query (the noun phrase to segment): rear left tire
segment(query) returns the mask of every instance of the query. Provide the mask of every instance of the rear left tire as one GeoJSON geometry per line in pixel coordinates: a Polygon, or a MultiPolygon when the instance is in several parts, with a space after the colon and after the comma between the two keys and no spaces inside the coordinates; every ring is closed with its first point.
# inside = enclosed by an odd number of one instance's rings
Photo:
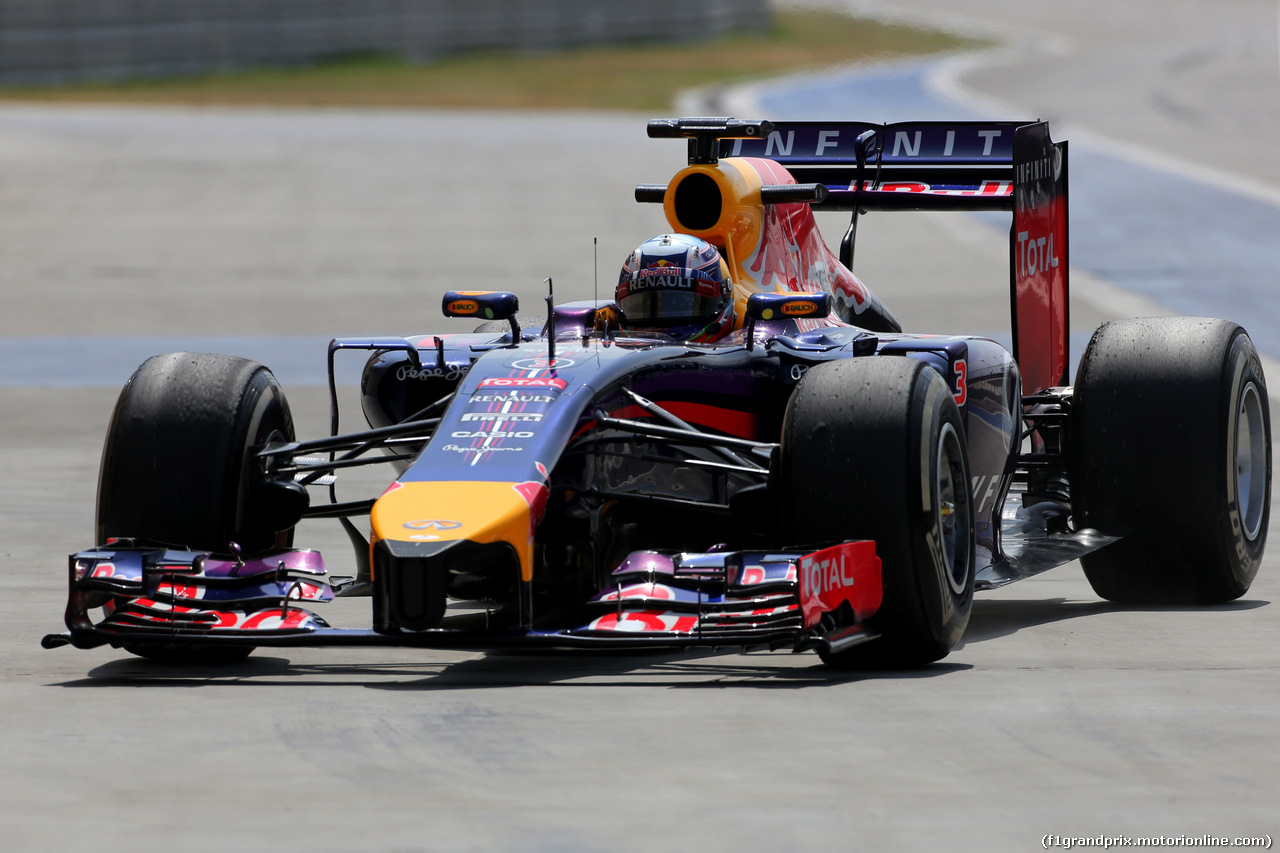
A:
{"type": "Polygon", "coordinates": [[[882,564],[884,602],[869,623],[882,637],[839,653],[823,653],[824,663],[841,668],[916,667],[945,657],[962,636],[970,616],[976,559],[966,441],[958,409],[942,375],[920,360],[906,357],[870,356],[828,363],[810,369],[794,391],[783,424],[779,490],[788,539],[803,547],[829,545],[852,539],[873,539],[882,564]]]}
{"type": "Polygon", "coordinates": [[[1159,317],[1109,323],[1097,329],[1080,363],[1072,404],[1073,460],[1070,478],[1075,525],[1126,535],[1121,540],[1082,558],[1085,574],[1098,595],[1114,602],[1133,604],[1213,604],[1237,599],[1249,589],[1262,559],[1269,520],[1271,471],[1270,416],[1267,389],[1258,353],[1244,330],[1232,322],[1203,318],[1159,317]]]}

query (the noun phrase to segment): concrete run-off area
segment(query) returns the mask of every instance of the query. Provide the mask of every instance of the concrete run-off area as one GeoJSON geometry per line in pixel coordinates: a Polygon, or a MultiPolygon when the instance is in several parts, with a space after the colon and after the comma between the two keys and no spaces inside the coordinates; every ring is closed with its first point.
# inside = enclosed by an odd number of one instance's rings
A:
{"type": "MultiPolygon", "coordinates": [[[[0,336],[5,363],[0,392],[0,832],[7,850],[645,850],[674,845],[715,850],[1032,850],[1077,837],[1276,837],[1275,779],[1280,777],[1280,567],[1275,542],[1250,593],[1225,607],[1123,608],[1099,600],[1076,563],[978,597],[965,641],[942,662],[914,672],[829,673],[809,654],[528,655],[373,649],[263,650],[234,668],[152,665],[116,649],[42,651],[39,637],[62,628],[67,554],[90,545],[101,443],[119,387],[144,353],[194,344],[245,348],[279,370],[302,435],[328,431],[327,395],[312,371],[329,336],[452,330],[437,313],[444,288],[509,288],[537,307],[548,275],[564,300],[609,294],[626,252],[666,226],[657,207],[633,202],[635,184],[666,181],[685,161],[683,144],[644,138],[645,115],[7,107],[0,109],[0,336]]],[[[1268,97],[1277,86],[1275,55],[1262,56],[1259,31],[1277,32],[1274,3],[1171,0],[1078,3],[904,0],[893,5],[1004,38],[1008,52],[942,78],[965,106],[1001,119],[1045,115],[1073,142],[1072,182],[1089,185],[1075,152],[1113,139],[1184,179],[1235,178],[1280,193],[1270,121],[1220,85],[1234,79],[1268,97]],[[1178,73],[1182,119],[1161,106],[1162,69],[1178,73]],[[1256,121],[1260,132],[1190,136],[1191,127],[1245,129],[1256,121]],[[1036,54],[1042,36],[1061,51],[1036,54]]],[[[859,225],[858,272],[913,330],[1007,332],[1007,231],[961,214],[881,215],[859,225]]],[[[1107,318],[1171,310],[1158,296],[1120,288],[1097,268],[1074,277],[1073,330],[1080,337],[1107,318]]],[[[349,571],[350,546],[336,526],[308,521],[297,541],[322,549],[337,572],[349,571]]],[[[333,617],[348,624],[367,619],[367,600],[341,600],[333,617]]],[[[1073,261],[1090,266],[1088,227],[1073,220],[1073,261]]],[[[1160,241],[1131,247],[1154,266],[1161,263],[1160,241]]],[[[347,499],[386,485],[357,479],[347,499]]],[[[845,221],[822,224],[837,240],[845,221]]]]}

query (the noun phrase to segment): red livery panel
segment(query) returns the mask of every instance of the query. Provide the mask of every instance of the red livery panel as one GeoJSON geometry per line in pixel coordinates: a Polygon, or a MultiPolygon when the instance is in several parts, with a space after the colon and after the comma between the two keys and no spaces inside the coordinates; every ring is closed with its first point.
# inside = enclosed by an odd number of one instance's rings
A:
{"type": "Polygon", "coordinates": [[[849,604],[856,620],[861,621],[873,615],[880,605],[882,597],[881,562],[875,551],[875,543],[871,541],[857,541],[831,547],[802,557],[799,563],[799,595],[806,628],[814,627],[820,622],[823,614],[837,611],[844,602],[849,604]]]}

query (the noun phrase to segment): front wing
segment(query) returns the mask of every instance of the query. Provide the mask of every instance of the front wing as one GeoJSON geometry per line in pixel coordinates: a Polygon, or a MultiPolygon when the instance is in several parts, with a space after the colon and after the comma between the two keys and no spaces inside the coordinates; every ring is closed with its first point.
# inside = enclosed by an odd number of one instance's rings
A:
{"type": "Polygon", "coordinates": [[[447,617],[437,629],[389,632],[331,627],[313,608],[340,595],[344,582],[329,579],[318,551],[286,550],[249,561],[217,559],[210,553],[133,547],[109,547],[80,552],[69,557],[69,596],[65,619],[69,632],[44,637],[45,648],[144,645],[330,646],[335,645],[399,646],[473,650],[530,647],[556,648],[761,647],[839,651],[878,636],[867,624],[883,598],[880,565],[872,542],[849,542],[815,552],[726,552],[684,554],[650,551],[632,553],[611,575],[611,585],[584,602],[568,625],[547,627],[523,611],[516,620],[502,619],[482,605],[447,617]]]}

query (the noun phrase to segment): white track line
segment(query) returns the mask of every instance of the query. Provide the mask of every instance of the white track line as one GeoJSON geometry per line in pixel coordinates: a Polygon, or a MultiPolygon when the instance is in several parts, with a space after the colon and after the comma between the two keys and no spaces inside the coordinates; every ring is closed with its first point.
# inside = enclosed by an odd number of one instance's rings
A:
{"type": "MultiPolygon", "coordinates": [[[[782,6],[836,9],[857,16],[894,24],[906,24],[950,32],[957,35],[994,40],[995,47],[943,56],[925,76],[925,85],[933,94],[975,111],[997,116],[1019,115],[1022,111],[1009,102],[979,92],[961,82],[961,77],[972,71],[1005,64],[1027,56],[1066,56],[1075,52],[1073,40],[1062,35],[979,20],[962,14],[909,11],[881,0],[782,0],[782,6]]],[[[1054,122],[1057,136],[1126,161],[1280,208],[1280,190],[1247,179],[1227,171],[1199,164],[1141,145],[1119,140],[1068,122],[1054,122]]],[[[1174,313],[1147,297],[1120,288],[1073,266],[1071,270],[1071,294],[1101,310],[1129,316],[1165,316],[1174,313]]],[[[755,115],[761,112],[757,93],[762,84],[748,84],[719,92],[719,105],[735,115],[755,115]]],[[[944,222],[958,239],[972,243],[983,230],[996,240],[1001,235],[976,220],[952,217],[944,222]]],[[[1265,371],[1280,377],[1280,361],[1260,353],[1265,371]]],[[[1277,42],[1280,46],[1280,0],[1277,0],[1277,42]]],[[[822,75],[796,75],[795,82],[822,75]]]]}

